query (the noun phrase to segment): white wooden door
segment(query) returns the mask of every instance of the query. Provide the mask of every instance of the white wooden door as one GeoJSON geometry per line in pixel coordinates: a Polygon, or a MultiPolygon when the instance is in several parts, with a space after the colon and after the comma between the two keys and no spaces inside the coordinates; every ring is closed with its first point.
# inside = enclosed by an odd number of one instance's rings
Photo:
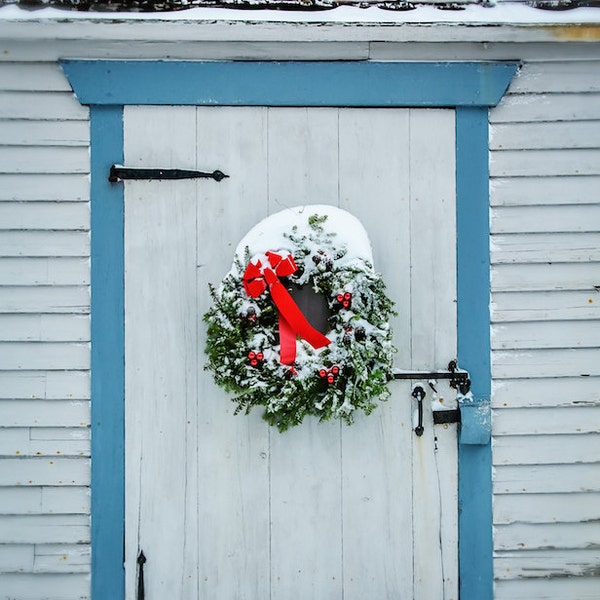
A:
{"type": "Polygon", "coordinates": [[[412,382],[393,381],[393,397],[368,417],[359,414],[353,427],[309,420],[282,435],[265,424],[257,410],[248,416],[233,416],[234,406],[203,369],[204,325],[201,318],[209,305],[207,283],[218,284],[229,268],[235,246],[249,228],[269,214],[299,204],[329,203],[350,211],[362,221],[373,242],[376,269],[382,273],[399,315],[393,320],[398,369],[444,370],[456,352],[455,202],[454,111],[448,110],[227,107],[128,107],[125,112],[125,161],[128,166],[221,170],[231,176],[219,184],[211,180],[127,182],[125,198],[126,398],[126,549],[127,599],[136,598],[136,554],[144,550],[146,600],[318,600],[457,599],[457,499],[456,425],[432,425],[431,400],[449,409],[456,400],[442,380],[437,387],[439,401],[426,381],[424,436],[413,433],[416,406],[411,396],[412,382]]]}

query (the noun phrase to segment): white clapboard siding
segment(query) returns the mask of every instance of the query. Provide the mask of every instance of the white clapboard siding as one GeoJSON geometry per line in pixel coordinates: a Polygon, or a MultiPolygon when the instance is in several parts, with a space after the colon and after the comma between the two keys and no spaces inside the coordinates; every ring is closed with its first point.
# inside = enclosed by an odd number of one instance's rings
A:
{"type": "Polygon", "coordinates": [[[10,287],[0,287],[0,313],[88,313],[90,304],[90,292],[88,286],[18,286],[10,287]]]}
{"type": "Polygon", "coordinates": [[[0,574],[22,572],[29,572],[33,569],[34,557],[34,547],[31,545],[25,545],[9,544],[11,545],[0,544],[0,574]]]}
{"type": "MultiPolygon", "coordinates": [[[[558,407],[546,408],[509,408],[497,411],[494,415],[493,426],[495,435],[517,435],[540,434],[546,435],[553,434],[582,433],[600,433],[600,412],[596,406],[579,406],[575,404],[567,408],[558,407]]],[[[571,403],[576,399],[571,395],[571,403]]]]}
{"type": "Polygon", "coordinates": [[[89,515],[90,503],[90,492],[89,487],[76,487],[72,486],[66,487],[35,487],[31,486],[21,487],[2,487],[0,495],[0,511],[2,515],[40,515],[44,514],[89,515]]]}
{"type": "Polygon", "coordinates": [[[528,466],[525,468],[519,465],[499,466],[494,467],[494,493],[507,494],[536,493],[540,494],[547,493],[563,493],[596,492],[600,491],[600,462],[590,464],[570,464],[528,466]]]}
{"type": "Polygon", "coordinates": [[[490,111],[490,122],[495,123],[518,122],[546,122],[592,120],[600,120],[600,93],[591,93],[583,94],[575,93],[537,94],[508,95],[503,98],[497,107],[490,111]]]}
{"type": "Polygon", "coordinates": [[[525,63],[513,79],[509,87],[509,94],[536,93],[563,93],[572,92],[577,93],[600,92],[600,61],[574,62],[525,63]]]}
{"type": "MultiPolygon", "coordinates": [[[[494,380],[493,385],[492,402],[494,408],[530,408],[584,406],[600,406],[600,377],[576,377],[570,376],[561,378],[510,379],[500,380],[494,380]]],[[[498,411],[497,416],[501,415],[498,411]]]]}
{"type": "MultiPolygon", "coordinates": [[[[600,262],[586,262],[582,263],[558,263],[502,264],[494,265],[491,270],[491,286],[492,292],[523,291],[529,292],[534,291],[559,291],[590,290],[594,284],[592,283],[600,272],[600,262]]],[[[2,268],[2,264],[0,260],[0,273],[2,268]]]]}
{"type": "Polygon", "coordinates": [[[89,517],[85,515],[16,515],[0,516],[0,538],[6,543],[26,544],[31,543],[35,544],[52,543],[79,544],[89,542],[90,531],[89,524],[89,517]]]}
{"type": "Polygon", "coordinates": [[[598,578],[593,575],[589,577],[542,579],[538,578],[526,579],[517,578],[507,581],[497,581],[495,587],[495,600],[598,600],[598,578]]]}
{"type": "Polygon", "coordinates": [[[501,350],[506,349],[533,349],[556,348],[596,348],[600,339],[600,320],[580,321],[548,321],[506,323],[497,325],[493,328],[492,342],[492,348],[501,350]]]}
{"type": "Polygon", "coordinates": [[[495,525],[496,545],[498,550],[536,549],[551,548],[568,548],[581,549],[600,544],[600,523],[558,523],[544,524],[518,523],[507,525],[495,525]]]}
{"type": "Polygon", "coordinates": [[[549,62],[525,63],[498,107],[490,111],[491,291],[493,387],[494,543],[495,599],[500,600],[540,599],[581,600],[598,597],[598,581],[585,576],[598,576],[598,556],[600,505],[600,310],[600,263],[597,251],[600,246],[600,102],[600,62],[549,62]]]}
{"type": "Polygon", "coordinates": [[[0,120],[0,139],[5,146],[37,146],[41,147],[56,146],[89,146],[89,125],[87,121],[79,120],[68,121],[64,120],[50,121],[8,120],[0,120]]]}
{"type": "Polygon", "coordinates": [[[81,370],[89,368],[89,344],[85,343],[57,342],[0,342],[0,363],[4,369],[11,370],[21,369],[26,370],[54,370],[77,369],[81,370]]]}
{"type": "Polygon", "coordinates": [[[587,290],[578,291],[506,292],[497,292],[491,298],[492,322],[553,320],[600,319],[600,295],[597,290],[591,288],[587,290]]]}
{"type": "Polygon", "coordinates": [[[73,399],[90,399],[90,375],[88,371],[70,370],[72,371],[0,371],[0,399],[6,400],[15,399],[44,399],[48,400],[73,399]]]}
{"type": "Polygon", "coordinates": [[[88,316],[73,314],[0,314],[0,341],[90,341],[90,322],[88,316]]]}
{"type": "Polygon", "coordinates": [[[22,256],[33,257],[46,256],[50,257],[67,256],[89,256],[89,233],[77,231],[54,231],[50,232],[34,230],[32,231],[5,231],[0,237],[0,256],[13,257],[22,256]]]}
{"type": "Polygon", "coordinates": [[[600,121],[570,121],[526,123],[500,123],[490,126],[490,150],[528,150],[532,149],[545,150],[560,150],[576,148],[585,149],[597,148],[600,140],[600,121]]]}
{"type": "Polygon", "coordinates": [[[51,151],[45,147],[9,146],[0,147],[0,173],[89,173],[89,154],[87,147],[74,147],[70,146],[62,147],[53,147],[51,151]]]}
{"type": "Polygon", "coordinates": [[[568,175],[595,175],[600,174],[600,149],[572,149],[567,152],[562,149],[556,150],[508,150],[493,152],[490,159],[490,175],[494,177],[514,176],[545,176],[568,175]]]}
{"type": "Polygon", "coordinates": [[[0,258],[0,284],[5,285],[9,283],[14,286],[33,286],[37,285],[52,286],[87,285],[90,281],[90,263],[88,258],[54,257],[43,257],[39,258],[25,257],[0,258]]]}
{"type": "MultiPolygon", "coordinates": [[[[26,174],[0,174],[0,201],[45,201],[89,201],[89,176],[85,174],[61,174],[30,173],[26,174]]],[[[52,152],[53,148],[48,148],[48,152],[52,152]]]]}
{"type": "Polygon", "coordinates": [[[86,120],[90,114],[88,108],[79,104],[72,92],[0,91],[0,119],[54,120],[86,120]]]}
{"type": "Polygon", "coordinates": [[[57,62],[24,63],[20,61],[18,62],[8,62],[0,63],[0,78],[2,82],[2,89],[9,91],[39,91],[46,92],[53,91],[70,92],[71,89],[57,62]]]}
{"type": "Polygon", "coordinates": [[[0,421],[4,427],[88,427],[90,422],[88,401],[66,400],[54,400],[50,401],[32,400],[25,402],[21,400],[2,400],[0,404],[0,421]]]}
{"type": "Polygon", "coordinates": [[[90,571],[91,552],[88,544],[38,544],[35,545],[33,569],[33,573],[85,573],[90,571]]]}
{"type": "Polygon", "coordinates": [[[47,456],[51,455],[62,456],[90,456],[90,439],[89,430],[84,428],[63,428],[5,428],[0,436],[0,456],[47,456]]]}
{"type": "Polygon", "coordinates": [[[0,458],[0,486],[10,486],[31,485],[35,486],[54,485],[67,485],[84,486],[89,484],[89,468],[88,461],[79,458],[47,457],[21,457],[17,458],[0,458]]]}
{"type": "Polygon", "coordinates": [[[493,264],[523,262],[531,263],[566,262],[581,262],[600,261],[600,231],[591,233],[521,233],[499,234],[493,236],[492,240],[493,264]]]}
{"type": "Polygon", "coordinates": [[[89,221],[90,215],[87,203],[75,202],[1,202],[0,207],[0,229],[25,230],[29,229],[38,230],[88,230],[90,225],[89,221]]]}
{"type": "Polygon", "coordinates": [[[20,574],[8,574],[0,575],[0,589],[4,595],[4,598],[24,600],[63,600],[86,600],[90,597],[89,593],[90,581],[89,574],[67,574],[47,573],[35,574],[24,573],[20,574]]]}
{"type": "Polygon", "coordinates": [[[527,378],[550,377],[565,377],[573,375],[586,376],[600,376],[600,365],[597,348],[571,349],[561,349],[498,351],[492,352],[493,362],[492,373],[495,378],[527,378]]]}
{"type": "Polygon", "coordinates": [[[562,549],[558,550],[550,549],[548,550],[512,551],[500,551],[496,553],[494,561],[496,579],[507,580],[518,578],[551,578],[592,575],[597,577],[600,560],[600,549],[562,549]]]}
{"type": "Polygon", "coordinates": [[[494,499],[494,525],[506,525],[516,523],[574,523],[600,520],[600,493],[586,492],[588,493],[551,493],[529,494],[497,494],[494,499]]]}
{"type": "Polygon", "coordinates": [[[596,432],[589,434],[572,434],[548,435],[540,436],[537,431],[527,435],[502,435],[495,433],[493,458],[496,465],[523,465],[597,462],[600,456],[600,435],[596,432]]]}
{"type": "Polygon", "coordinates": [[[598,192],[600,185],[600,176],[594,175],[579,175],[575,176],[554,176],[542,177],[538,176],[526,177],[494,177],[490,183],[490,198],[492,206],[513,206],[567,204],[572,205],[593,204],[598,203],[598,192]]]}
{"type": "Polygon", "coordinates": [[[523,206],[497,207],[491,210],[491,234],[516,233],[573,232],[594,232],[598,235],[600,228],[600,203],[575,208],[571,205],[541,206],[523,206]]]}

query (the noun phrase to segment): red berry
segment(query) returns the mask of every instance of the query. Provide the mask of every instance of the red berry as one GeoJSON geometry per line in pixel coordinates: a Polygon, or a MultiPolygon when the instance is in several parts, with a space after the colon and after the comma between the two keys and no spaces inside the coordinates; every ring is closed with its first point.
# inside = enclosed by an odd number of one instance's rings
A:
{"type": "Polygon", "coordinates": [[[256,357],[256,353],[253,351],[249,351],[247,357],[252,360],[253,359],[256,357]]]}
{"type": "Polygon", "coordinates": [[[250,362],[251,366],[255,367],[256,365],[257,367],[258,361],[256,359],[252,359],[250,362]]]}
{"type": "Polygon", "coordinates": [[[336,300],[341,303],[342,302],[344,298],[342,294],[339,294],[336,296],[336,300]]]}
{"type": "Polygon", "coordinates": [[[349,300],[351,299],[352,295],[350,292],[345,292],[344,295],[344,299],[349,300]]]}
{"type": "Polygon", "coordinates": [[[331,373],[335,374],[333,375],[338,375],[339,373],[339,367],[337,366],[333,366],[331,369],[331,373]]]}
{"type": "Polygon", "coordinates": [[[325,378],[327,375],[327,371],[325,369],[321,369],[319,372],[319,376],[322,378],[325,378]]]}
{"type": "Polygon", "coordinates": [[[264,354],[261,352],[259,352],[256,354],[256,358],[260,361],[262,361],[264,358],[264,354]]]}
{"type": "Polygon", "coordinates": [[[335,379],[335,377],[331,374],[327,376],[327,382],[330,384],[334,383],[335,379]]]}

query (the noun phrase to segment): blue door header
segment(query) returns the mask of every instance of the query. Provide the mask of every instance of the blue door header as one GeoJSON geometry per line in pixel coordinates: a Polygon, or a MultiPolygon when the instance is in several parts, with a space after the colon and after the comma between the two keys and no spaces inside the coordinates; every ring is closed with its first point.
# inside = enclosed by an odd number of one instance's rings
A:
{"type": "Polygon", "coordinates": [[[66,61],[61,64],[82,104],[260,105],[271,106],[361,106],[384,107],[413,106],[444,107],[469,106],[495,106],[506,90],[517,68],[517,63],[485,63],[463,62],[459,63],[285,62],[176,62],[118,61],[66,61]]]}

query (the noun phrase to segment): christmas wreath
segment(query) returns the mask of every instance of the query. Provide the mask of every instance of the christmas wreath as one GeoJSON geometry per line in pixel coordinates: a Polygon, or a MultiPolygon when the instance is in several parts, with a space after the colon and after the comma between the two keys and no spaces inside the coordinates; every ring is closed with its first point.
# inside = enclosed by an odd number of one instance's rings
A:
{"type": "Polygon", "coordinates": [[[344,211],[328,206],[305,206],[286,210],[269,217],[251,230],[238,246],[231,269],[218,289],[210,285],[210,293],[214,304],[204,316],[207,327],[207,369],[211,371],[217,384],[235,394],[236,412],[249,412],[253,406],[265,406],[264,420],[283,431],[300,423],[307,414],[323,420],[339,418],[351,424],[355,409],[362,409],[367,415],[376,407],[375,399],[386,400],[390,393],[387,386],[394,352],[389,321],[393,304],[386,294],[383,280],[373,269],[370,244],[364,230],[356,218],[344,211]],[[294,291],[308,286],[327,301],[324,331],[314,328],[293,299],[294,291]]]}

